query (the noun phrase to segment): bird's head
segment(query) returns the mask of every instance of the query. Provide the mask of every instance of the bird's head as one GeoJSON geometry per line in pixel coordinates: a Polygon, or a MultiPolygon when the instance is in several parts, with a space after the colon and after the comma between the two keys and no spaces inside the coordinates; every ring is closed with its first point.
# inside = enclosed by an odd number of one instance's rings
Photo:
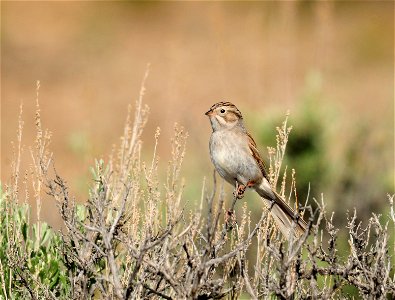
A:
{"type": "Polygon", "coordinates": [[[242,124],[242,120],[243,118],[241,113],[235,105],[229,102],[218,102],[211,107],[205,114],[209,117],[212,127],[213,131],[223,130],[226,129],[230,129],[239,124],[242,124]]]}

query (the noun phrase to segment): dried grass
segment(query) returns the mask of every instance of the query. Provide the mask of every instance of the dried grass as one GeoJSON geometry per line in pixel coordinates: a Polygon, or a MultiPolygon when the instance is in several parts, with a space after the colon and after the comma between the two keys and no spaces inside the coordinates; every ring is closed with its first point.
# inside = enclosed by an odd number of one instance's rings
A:
{"type": "MultiPolygon", "coordinates": [[[[285,240],[275,227],[267,211],[263,208],[259,222],[251,224],[250,213],[244,204],[240,220],[234,214],[235,197],[227,209],[225,196],[214,175],[214,190],[208,191],[204,179],[199,207],[191,211],[185,211],[183,200],[184,181],[181,177],[181,167],[185,155],[187,134],[182,127],[175,125],[171,151],[172,157],[168,164],[167,176],[164,182],[159,177],[157,150],[160,134],[159,127],[155,135],[155,146],[151,161],[143,162],[141,136],[148,117],[148,107],[143,105],[144,84],[149,72],[146,72],[132,121],[130,107],[120,145],[115,147],[108,162],[98,160],[92,170],[93,180],[87,203],[79,206],[70,195],[67,183],[57,174],[48,148],[50,133],[42,129],[38,101],[36,117],[37,137],[35,147],[31,151],[33,165],[30,179],[37,205],[38,231],[42,222],[40,218],[41,196],[44,190],[55,199],[66,229],[57,235],[61,238],[52,250],[58,255],[60,273],[65,275],[65,280],[51,286],[29,267],[29,255],[34,251],[26,247],[27,239],[21,236],[20,229],[9,217],[16,212],[15,204],[20,198],[19,188],[21,142],[23,122],[19,120],[18,143],[12,179],[1,194],[2,226],[1,244],[7,248],[0,253],[1,295],[6,298],[16,296],[13,292],[33,298],[52,298],[85,299],[89,298],[118,299],[218,299],[222,298],[235,299],[246,297],[253,299],[270,298],[291,299],[329,299],[345,297],[343,287],[352,285],[363,299],[382,299],[395,296],[394,271],[391,261],[395,245],[390,245],[389,240],[395,221],[393,202],[394,196],[388,196],[391,210],[389,216],[378,216],[373,213],[365,229],[357,222],[355,213],[348,217],[348,232],[349,252],[341,257],[337,248],[338,230],[333,226],[332,215],[328,216],[323,198],[315,201],[319,209],[309,212],[310,217],[307,231],[299,240],[285,240]],[[246,255],[252,244],[256,245],[254,262],[246,255]]],[[[291,174],[291,186],[286,188],[286,171],[281,175],[281,167],[290,130],[286,121],[278,128],[277,148],[270,148],[270,176],[273,187],[281,177],[280,192],[298,206],[294,169],[291,174]]]]}

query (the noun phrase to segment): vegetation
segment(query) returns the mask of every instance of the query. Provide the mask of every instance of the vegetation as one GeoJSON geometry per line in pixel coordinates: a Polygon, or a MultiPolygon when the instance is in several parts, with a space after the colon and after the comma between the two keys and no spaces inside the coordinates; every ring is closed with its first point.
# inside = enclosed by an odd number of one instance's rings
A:
{"type": "MultiPolygon", "coordinates": [[[[386,194],[394,194],[394,169],[388,166],[393,166],[393,150],[384,144],[392,140],[385,131],[379,133],[362,118],[345,123],[341,121],[340,109],[322,90],[322,80],[320,72],[312,72],[307,76],[302,95],[298,99],[298,105],[291,115],[290,121],[296,129],[292,133],[287,144],[287,153],[283,165],[296,170],[298,197],[304,199],[308,196],[314,198],[320,198],[323,192],[328,211],[335,211],[334,223],[343,229],[347,224],[347,220],[344,216],[344,211],[356,209],[358,217],[361,221],[367,221],[373,211],[385,214],[389,213],[388,207],[382,204],[386,194]],[[380,153],[382,159],[378,160],[371,159],[375,153],[380,153]],[[338,205],[340,196],[342,205],[338,205]]],[[[263,145],[271,145],[276,143],[272,130],[281,121],[276,113],[270,118],[263,118],[258,112],[247,116],[246,120],[253,119],[252,125],[257,133],[257,142],[263,145]]],[[[311,205],[316,208],[314,201],[311,205]]],[[[368,222],[364,222],[365,227],[368,222]]]]}
{"type": "MultiPolygon", "coordinates": [[[[155,148],[151,161],[143,162],[141,136],[148,114],[148,108],[142,104],[144,89],[143,83],[132,121],[130,108],[119,147],[115,148],[109,161],[98,160],[92,170],[93,179],[88,201],[79,205],[70,194],[66,181],[58,174],[48,148],[50,134],[41,128],[40,111],[38,105],[36,115],[37,137],[32,154],[32,176],[21,179],[19,167],[23,123],[20,119],[14,169],[10,183],[2,187],[0,194],[0,297],[6,299],[26,298],[75,299],[97,298],[114,299],[209,299],[266,298],[293,299],[316,298],[323,299],[344,298],[353,290],[355,297],[367,299],[395,298],[395,275],[392,260],[395,247],[389,240],[395,225],[394,196],[388,196],[390,213],[383,216],[372,214],[364,227],[360,223],[355,212],[347,216],[349,251],[345,254],[338,251],[338,230],[333,224],[333,214],[328,214],[323,197],[307,201],[315,203],[317,209],[313,210],[308,202],[302,204],[301,214],[308,210],[308,231],[299,239],[283,237],[274,226],[267,209],[263,209],[257,224],[251,222],[250,213],[244,205],[241,219],[236,219],[234,212],[235,199],[228,199],[214,173],[214,190],[208,191],[204,180],[197,207],[189,212],[184,209],[183,192],[184,183],[180,174],[185,151],[187,135],[181,127],[176,125],[172,142],[172,158],[168,165],[166,181],[160,180],[156,150],[160,135],[159,128],[155,135],[155,148]],[[63,231],[55,232],[40,219],[41,195],[45,192],[56,201],[64,226],[63,231]],[[30,207],[26,203],[29,183],[33,186],[33,196],[37,204],[37,221],[31,222],[30,207]],[[20,186],[25,186],[26,194],[22,194],[20,186]]],[[[298,202],[293,171],[288,189],[286,175],[280,173],[290,130],[286,119],[277,130],[277,147],[270,150],[270,172],[273,185],[280,185],[280,191],[291,203],[298,202]]]]}

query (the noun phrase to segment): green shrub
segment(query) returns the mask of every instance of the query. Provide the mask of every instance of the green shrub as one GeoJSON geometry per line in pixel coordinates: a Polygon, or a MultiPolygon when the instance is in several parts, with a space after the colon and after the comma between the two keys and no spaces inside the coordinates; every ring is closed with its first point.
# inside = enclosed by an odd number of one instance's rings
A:
{"type": "Polygon", "coordinates": [[[30,219],[30,208],[28,204],[19,204],[13,194],[10,190],[4,192],[0,185],[0,278],[1,283],[0,296],[5,299],[9,298],[14,299],[22,299],[29,298],[38,299],[44,296],[47,298],[55,298],[64,297],[69,294],[70,285],[66,270],[63,263],[62,246],[62,240],[45,222],[38,222],[31,224],[30,219]]]}

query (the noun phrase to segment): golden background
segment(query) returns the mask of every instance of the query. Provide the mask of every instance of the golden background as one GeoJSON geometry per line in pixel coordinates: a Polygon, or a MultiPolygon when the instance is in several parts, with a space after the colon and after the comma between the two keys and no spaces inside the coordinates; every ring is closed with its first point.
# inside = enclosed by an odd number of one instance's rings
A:
{"type": "MultiPolygon", "coordinates": [[[[1,181],[6,185],[11,173],[12,152],[11,141],[16,141],[19,107],[23,102],[24,133],[23,138],[25,163],[21,169],[29,170],[29,146],[33,145],[35,135],[34,120],[37,79],[41,84],[39,95],[43,125],[53,133],[51,149],[54,153],[56,169],[66,180],[79,201],[86,201],[91,180],[89,169],[95,158],[107,159],[113,145],[119,142],[129,103],[134,103],[138,96],[142,79],[148,63],[150,70],[144,102],[150,106],[150,116],[143,138],[145,155],[149,158],[153,150],[155,129],[159,126],[162,133],[159,146],[159,154],[164,171],[170,155],[170,141],[175,121],[184,127],[189,134],[184,170],[186,182],[186,200],[193,201],[199,199],[200,186],[204,176],[211,178],[212,168],[208,152],[208,141],[211,131],[205,112],[213,103],[226,100],[235,103],[245,116],[245,121],[258,143],[263,156],[267,157],[266,144],[260,134],[275,136],[275,128],[289,109],[293,131],[303,136],[305,128],[299,120],[315,114],[325,129],[324,161],[331,169],[323,183],[321,178],[316,178],[325,193],[330,209],[350,209],[354,206],[379,211],[386,206],[386,194],[394,191],[394,2],[352,2],[274,1],[267,2],[1,2],[1,9],[1,84],[1,181]],[[352,186],[338,174],[344,174],[351,169],[353,180],[352,186]],[[337,192],[347,190],[347,201],[337,192]],[[348,158],[349,149],[353,149],[352,157],[348,158]]],[[[47,202],[43,209],[43,219],[54,225],[59,220],[53,203],[47,202]]],[[[294,167],[292,157],[288,162],[290,168],[294,167]]],[[[298,179],[304,177],[296,169],[298,179]]],[[[314,187],[314,178],[309,178],[314,187]]]]}

